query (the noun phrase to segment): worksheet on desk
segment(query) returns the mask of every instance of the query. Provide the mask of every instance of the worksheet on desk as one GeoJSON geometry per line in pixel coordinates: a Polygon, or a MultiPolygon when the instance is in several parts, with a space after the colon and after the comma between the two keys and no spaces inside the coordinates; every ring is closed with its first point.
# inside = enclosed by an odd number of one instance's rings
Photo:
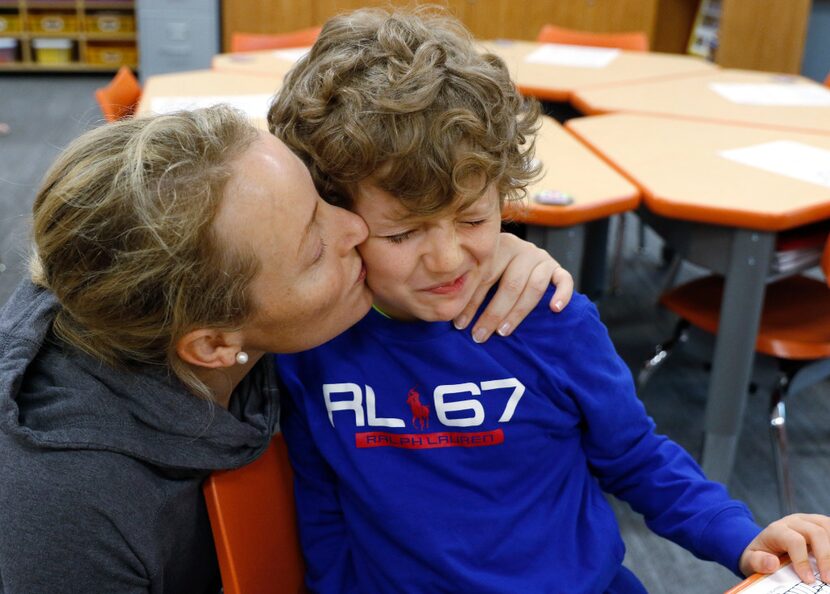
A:
{"type": "Polygon", "coordinates": [[[724,98],[734,103],[748,105],[790,107],[830,107],[830,90],[819,85],[797,84],[793,82],[769,83],[726,83],[712,82],[708,87],[724,98]]]}
{"type": "Polygon", "coordinates": [[[830,150],[798,142],[786,140],[779,140],[751,146],[720,151],[719,156],[749,166],[796,179],[830,188],[830,150]]]}
{"type": "Polygon", "coordinates": [[[182,110],[186,111],[213,106],[219,104],[228,104],[243,112],[250,117],[266,118],[273,94],[267,93],[265,94],[233,95],[209,96],[181,96],[153,97],[150,103],[150,112],[157,114],[165,114],[182,110]]]}
{"type": "Polygon", "coordinates": [[[817,571],[815,571],[816,581],[812,584],[806,584],[802,582],[796,574],[791,565],[787,565],[778,571],[753,583],[744,589],[739,590],[739,594],[830,594],[830,585],[820,580],[817,571]]]}
{"type": "Polygon", "coordinates": [[[303,47],[299,48],[292,48],[275,50],[272,55],[278,59],[279,59],[294,63],[309,53],[310,49],[309,47],[303,47]]]}
{"type": "Polygon", "coordinates": [[[524,61],[530,63],[579,68],[603,68],[609,65],[620,53],[619,49],[576,46],[560,44],[543,44],[525,57],[524,61]]]}

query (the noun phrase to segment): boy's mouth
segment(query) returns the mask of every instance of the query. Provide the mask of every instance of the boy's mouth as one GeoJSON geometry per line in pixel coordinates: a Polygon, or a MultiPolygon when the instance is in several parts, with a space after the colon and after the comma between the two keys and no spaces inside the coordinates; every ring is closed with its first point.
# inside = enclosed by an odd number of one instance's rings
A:
{"type": "Polygon", "coordinates": [[[467,274],[465,273],[452,281],[435,285],[424,289],[427,292],[439,295],[448,295],[459,291],[463,288],[467,274]]]}

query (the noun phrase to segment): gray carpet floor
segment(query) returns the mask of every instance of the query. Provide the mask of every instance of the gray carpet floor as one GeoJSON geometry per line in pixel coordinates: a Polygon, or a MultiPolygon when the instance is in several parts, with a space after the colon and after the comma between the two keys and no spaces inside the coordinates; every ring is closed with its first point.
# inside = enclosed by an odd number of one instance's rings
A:
{"type": "MultiPolygon", "coordinates": [[[[4,74],[0,79],[0,120],[11,124],[11,134],[0,138],[0,259],[6,271],[0,273],[0,303],[4,302],[25,270],[31,202],[42,175],[62,147],[81,132],[102,122],[92,92],[107,82],[108,76],[29,76],[4,74]]],[[[660,242],[649,233],[644,254],[637,251],[628,233],[620,292],[601,299],[600,310],[621,355],[634,371],[653,350],[653,345],[669,336],[674,320],[654,305],[664,272],[659,260],[660,242]]],[[[623,503],[614,503],[627,547],[626,564],[638,574],[652,593],[710,594],[724,591],[738,580],[722,567],[698,560],[680,548],[652,534],[640,518],[623,503]]],[[[698,456],[701,448],[707,374],[701,360],[685,349],[673,356],[642,391],[641,397],[660,430],[698,456]]],[[[830,384],[824,383],[803,394],[790,406],[791,446],[799,506],[803,511],[830,513],[830,384]]],[[[771,378],[764,365],[759,365],[758,390],[750,397],[739,448],[737,468],[728,486],[733,495],[746,501],[760,523],[769,523],[779,515],[766,422],[766,406],[771,378]]],[[[696,273],[688,266],[683,273],[687,275],[696,273]]]]}

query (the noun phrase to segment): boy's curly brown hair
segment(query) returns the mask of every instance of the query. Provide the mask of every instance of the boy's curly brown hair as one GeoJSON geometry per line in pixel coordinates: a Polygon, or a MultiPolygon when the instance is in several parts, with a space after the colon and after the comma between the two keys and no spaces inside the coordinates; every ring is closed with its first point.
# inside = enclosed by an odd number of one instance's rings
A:
{"type": "Polygon", "coordinates": [[[502,200],[521,198],[528,183],[538,174],[539,167],[533,162],[534,136],[539,124],[539,105],[520,96],[501,58],[478,52],[468,31],[459,22],[434,6],[405,12],[380,9],[359,10],[329,19],[310,52],[295,65],[275,98],[268,115],[269,129],[298,154],[308,167],[321,195],[332,203],[350,208],[358,183],[370,178],[374,185],[398,197],[410,211],[418,215],[431,215],[459,198],[466,202],[476,199],[486,184],[495,183],[502,200]]]}

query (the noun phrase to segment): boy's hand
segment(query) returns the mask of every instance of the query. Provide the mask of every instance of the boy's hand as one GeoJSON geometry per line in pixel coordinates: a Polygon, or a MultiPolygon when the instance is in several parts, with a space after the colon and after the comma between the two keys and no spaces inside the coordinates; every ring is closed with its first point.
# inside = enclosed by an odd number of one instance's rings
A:
{"type": "Polygon", "coordinates": [[[779,554],[787,553],[798,576],[805,583],[810,584],[814,582],[814,575],[808,560],[808,548],[816,559],[822,581],[830,583],[830,517],[816,514],[792,514],[772,523],[759,534],[747,547],[742,554],[739,567],[742,573],[747,576],[753,573],[772,573],[780,567],[779,554]]]}
{"type": "Polygon", "coordinates": [[[499,249],[495,256],[491,278],[484,280],[476,290],[467,306],[453,322],[457,329],[465,329],[492,286],[499,280],[499,287],[485,310],[478,319],[472,331],[475,342],[485,342],[495,330],[502,336],[508,336],[538,303],[551,282],[557,287],[549,305],[552,311],[559,312],[568,304],[573,293],[573,280],[570,274],[563,268],[545,251],[509,233],[501,233],[499,249]]]}

